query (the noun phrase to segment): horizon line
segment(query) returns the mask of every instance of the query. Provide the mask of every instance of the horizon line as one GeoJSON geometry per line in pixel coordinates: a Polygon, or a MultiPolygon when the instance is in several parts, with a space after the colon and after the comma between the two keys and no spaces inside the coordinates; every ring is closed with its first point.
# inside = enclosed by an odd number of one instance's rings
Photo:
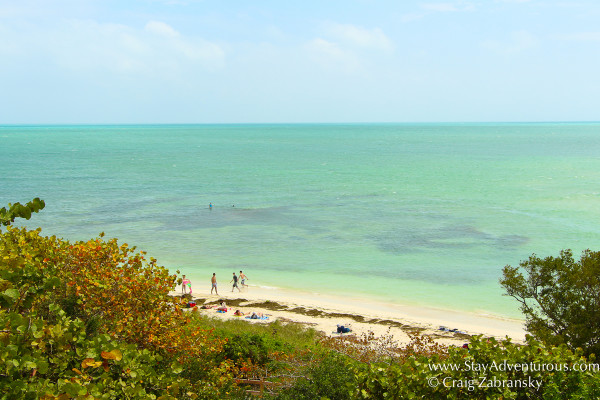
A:
{"type": "Polygon", "coordinates": [[[37,126],[41,127],[46,126],[180,126],[239,125],[237,126],[246,125],[435,125],[445,124],[452,125],[501,124],[589,124],[600,123],[600,120],[568,120],[546,121],[538,121],[533,120],[529,121],[426,121],[394,122],[125,122],[121,123],[117,122],[104,122],[100,123],[86,122],[76,122],[62,123],[58,122],[48,123],[0,123],[0,127],[28,126],[33,127],[37,126]]]}

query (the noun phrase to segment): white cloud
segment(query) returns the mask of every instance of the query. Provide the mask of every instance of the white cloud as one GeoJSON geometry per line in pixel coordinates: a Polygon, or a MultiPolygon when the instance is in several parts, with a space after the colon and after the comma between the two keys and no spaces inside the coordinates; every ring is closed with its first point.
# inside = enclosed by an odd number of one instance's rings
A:
{"type": "MultiPolygon", "coordinates": [[[[7,38],[7,43],[13,43],[21,50],[21,57],[32,57],[37,54],[51,64],[55,64],[62,69],[84,73],[104,71],[108,73],[131,74],[141,74],[145,76],[176,77],[182,70],[195,70],[199,68],[213,70],[222,66],[225,58],[225,52],[219,45],[200,38],[183,36],[168,24],[158,21],[150,21],[141,29],[121,24],[101,23],[91,20],[68,20],[56,25],[38,30],[14,26],[11,31],[12,38],[7,38]]],[[[0,52],[3,47],[0,39],[0,52]]]]}
{"type": "Polygon", "coordinates": [[[385,57],[393,52],[394,47],[392,42],[380,28],[366,28],[350,24],[328,23],[323,25],[323,37],[316,38],[307,43],[305,47],[311,60],[319,65],[349,75],[368,73],[375,59],[381,56],[385,57]]]}
{"type": "Polygon", "coordinates": [[[587,42],[591,42],[600,41],[600,32],[579,32],[581,33],[576,33],[558,36],[559,39],[573,41],[587,42]]]}
{"type": "Polygon", "coordinates": [[[422,12],[410,12],[412,13],[407,13],[402,15],[401,17],[401,21],[404,22],[411,22],[423,19],[424,18],[426,14],[422,12]]]}
{"type": "Polygon", "coordinates": [[[340,57],[344,55],[344,53],[336,43],[330,42],[321,38],[317,38],[309,42],[308,46],[312,49],[320,53],[322,53],[332,57],[340,57]]]}
{"type": "MultiPolygon", "coordinates": [[[[118,24],[100,24],[94,21],[73,20],[62,24],[60,28],[46,31],[44,37],[40,39],[45,52],[48,56],[48,60],[55,63],[63,68],[75,71],[104,70],[123,73],[144,70],[144,59],[150,52],[150,48],[139,36],[135,30],[127,26],[118,24]]],[[[39,51],[33,49],[29,51],[39,51]]]]}
{"type": "Polygon", "coordinates": [[[539,42],[536,37],[527,31],[522,30],[511,33],[510,38],[505,41],[487,41],[482,43],[484,47],[499,53],[510,54],[518,53],[535,47],[539,42]]]}
{"type": "Polygon", "coordinates": [[[474,9],[475,5],[468,1],[458,1],[454,2],[430,3],[421,4],[420,8],[428,12],[451,12],[470,11],[474,9]]]}
{"type": "Polygon", "coordinates": [[[165,23],[157,21],[150,21],[145,25],[145,30],[159,35],[170,37],[178,37],[179,33],[169,25],[165,23]]]}
{"type": "Polygon", "coordinates": [[[360,69],[360,63],[356,55],[350,51],[344,50],[337,44],[321,38],[317,38],[307,43],[305,46],[312,60],[324,67],[333,69],[340,70],[346,73],[353,73],[360,69]]]}
{"type": "Polygon", "coordinates": [[[422,4],[421,6],[424,10],[438,12],[454,12],[459,10],[454,4],[450,3],[429,3],[427,4],[422,4]]]}
{"type": "Polygon", "coordinates": [[[5,55],[17,53],[19,49],[17,45],[11,38],[13,34],[9,29],[0,24],[0,55],[4,54],[5,55]]]}
{"type": "Polygon", "coordinates": [[[182,55],[191,60],[200,60],[212,65],[215,66],[221,65],[224,60],[225,54],[224,50],[218,45],[204,40],[196,39],[197,40],[179,41],[172,42],[172,47],[177,53],[182,55]]]}
{"type": "Polygon", "coordinates": [[[419,7],[421,10],[404,14],[400,17],[402,22],[410,22],[422,19],[427,16],[436,13],[449,13],[471,11],[475,9],[475,5],[473,3],[466,1],[459,1],[455,2],[429,3],[422,3],[419,7]]]}
{"type": "Polygon", "coordinates": [[[327,29],[330,35],[342,42],[359,47],[377,49],[387,51],[393,50],[393,43],[380,28],[369,29],[349,24],[335,24],[329,24],[327,29]]]}

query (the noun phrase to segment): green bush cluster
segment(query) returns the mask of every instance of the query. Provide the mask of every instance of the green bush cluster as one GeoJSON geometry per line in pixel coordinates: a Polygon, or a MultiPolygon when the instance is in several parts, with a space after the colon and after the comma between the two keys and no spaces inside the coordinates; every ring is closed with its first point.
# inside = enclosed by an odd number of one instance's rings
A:
{"type": "Polygon", "coordinates": [[[86,334],[85,323],[79,319],[69,319],[59,306],[52,304],[49,309],[55,316],[55,322],[51,324],[34,316],[25,316],[15,313],[0,313],[0,323],[3,328],[0,349],[1,376],[0,391],[3,399],[71,398],[84,399],[117,399],[121,398],[140,399],[173,399],[178,398],[179,387],[185,387],[187,382],[179,377],[181,366],[163,363],[164,359],[158,354],[145,350],[138,350],[136,346],[115,341],[107,335],[97,335],[91,338],[86,334]]]}
{"type": "MultiPolygon", "coordinates": [[[[185,316],[175,313],[174,307],[165,317],[173,316],[184,333],[206,349],[199,349],[198,354],[207,354],[200,371],[210,370],[199,380],[192,379],[184,373],[192,365],[179,362],[185,359],[177,348],[161,348],[132,341],[124,334],[108,334],[114,326],[128,328],[100,309],[98,315],[83,310],[96,294],[110,300],[119,293],[104,289],[93,292],[66,278],[71,273],[64,269],[70,265],[80,265],[93,271],[108,266],[112,258],[93,259],[93,251],[124,250],[126,246],[117,247],[116,242],[99,240],[74,245],[54,237],[42,237],[39,230],[18,229],[9,226],[5,232],[0,232],[0,399],[95,399],[167,399],[222,398],[224,393],[234,391],[229,365],[215,359],[215,351],[221,347],[222,340],[208,337],[191,324],[186,325],[185,316]]],[[[133,278],[156,281],[164,278],[162,269],[142,266],[135,258],[124,257],[121,268],[133,278]]],[[[158,286],[161,291],[154,293],[151,287],[145,295],[164,309],[168,308],[162,287],[158,286]]],[[[106,287],[100,276],[98,281],[90,271],[90,286],[106,287]]],[[[189,341],[180,340],[182,344],[189,347],[189,341]]],[[[156,330],[148,329],[149,333],[158,334],[156,330]]],[[[132,306],[138,300],[133,297],[132,306]]]]}
{"type": "Polygon", "coordinates": [[[593,359],[586,359],[581,350],[573,352],[564,345],[549,348],[529,335],[524,345],[513,344],[508,340],[499,342],[492,338],[486,339],[480,336],[472,338],[468,348],[451,347],[446,355],[412,356],[400,362],[374,363],[366,366],[362,365],[355,369],[356,387],[352,398],[359,399],[405,399],[416,398],[439,399],[593,399],[600,397],[600,373],[593,359]]]}
{"type": "Polygon", "coordinates": [[[338,353],[330,352],[316,364],[309,367],[306,372],[306,376],[296,380],[295,384],[289,388],[283,390],[274,398],[278,400],[301,400],[326,399],[347,400],[351,399],[356,382],[352,367],[352,359],[338,353]]]}

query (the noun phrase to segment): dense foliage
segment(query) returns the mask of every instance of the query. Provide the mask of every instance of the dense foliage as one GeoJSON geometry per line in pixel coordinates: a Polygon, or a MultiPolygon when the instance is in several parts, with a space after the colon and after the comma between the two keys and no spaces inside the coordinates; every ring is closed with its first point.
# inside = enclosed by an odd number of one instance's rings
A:
{"type": "Polygon", "coordinates": [[[526,319],[527,330],[544,342],[557,345],[563,343],[573,349],[582,348],[585,354],[600,354],[600,252],[585,250],[578,261],[574,260],[571,250],[563,250],[558,257],[539,258],[535,254],[519,264],[523,271],[518,268],[507,266],[503,269],[503,277],[500,282],[508,295],[518,300],[526,319]]]}
{"type": "Polygon", "coordinates": [[[478,337],[471,338],[468,348],[451,347],[446,354],[414,355],[398,362],[382,362],[359,366],[355,371],[356,387],[353,393],[354,399],[404,399],[415,398],[438,399],[592,399],[600,397],[600,379],[598,365],[589,364],[580,351],[573,353],[566,346],[548,347],[529,336],[526,345],[516,345],[507,340],[500,343],[493,339],[478,337]]]}
{"type": "Polygon", "coordinates": [[[73,244],[55,237],[41,237],[40,230],[9,227],[0,236],[0,321],[2,328],[0,360],[3,366],[0,388],[6,385],[13,390],[42,394],[48,398],[62,394],[99,397],[95,393],[105,393],[104,398],[142,398],[174,395],[178,398],[218,395],[220,388],[229,384],[224,379],[231,371],[231,362],[216,358],[226,341],[212,336],[211,332],[194,326],[168,293],[175,285],[175,276],[126,244],[118,245],[116,240],[97,239],[73,244]],[[191,359],[198,366],[194,373],[197,383],[188,380],[183,367],[191,359]],[[120,356],[106,356],[116,350],[120,356]]]}

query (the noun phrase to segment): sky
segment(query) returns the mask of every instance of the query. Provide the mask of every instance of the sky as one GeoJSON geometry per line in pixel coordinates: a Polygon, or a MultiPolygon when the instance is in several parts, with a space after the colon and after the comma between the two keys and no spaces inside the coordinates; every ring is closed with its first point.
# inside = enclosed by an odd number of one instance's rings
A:
{"type": "Polygon", "coordinates": [[[576,1],[497,0],[473,1],[296,0],[0,0],[0,124],[232,123],[497,122],[526,121],[600,121],[600,1],[576,1]]]}

